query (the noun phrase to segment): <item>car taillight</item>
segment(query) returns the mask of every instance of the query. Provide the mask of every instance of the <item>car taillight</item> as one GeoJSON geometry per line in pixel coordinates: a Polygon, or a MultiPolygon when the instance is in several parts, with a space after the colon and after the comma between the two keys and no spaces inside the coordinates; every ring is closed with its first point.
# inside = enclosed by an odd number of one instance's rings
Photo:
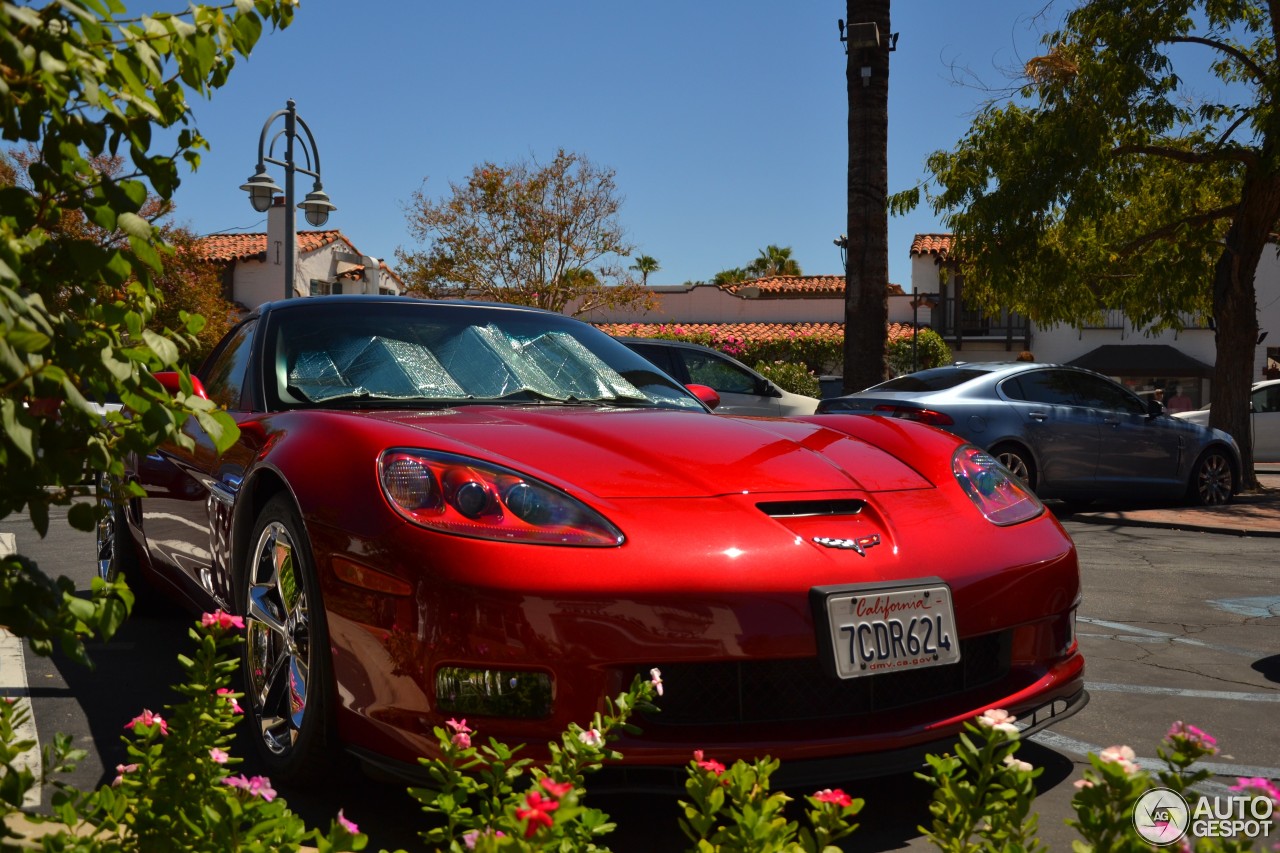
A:
{"type": "Polygon", "coordinates": [[[621,545],[625,538],[610,522],[581,501],[553,487],[508,468],[458,455],[424,450],[398,449],[385,451],[379,459],[378,470],[381,489],[394,510],[415,524],[450,534],[501,541],[598,547],[621,545]]]}
{"type": "Polygon", "coordinates": [[[1020,481],[988,453],[972,445],[962,445],[954,452],[952,464],[953,473],[962,489],[989,521],[1000,526],[1012,525],[1038,516],[1044,511],[1044,505],[1020,481]]]}
{"type": "Polygon", "coordinates": [[[920,407],[891,404],[878,404],[873,409],[874,413],[886,416],[912,420],[935,426],[948,426],[954,424],[953,418],[944,413],[920,407]]]}

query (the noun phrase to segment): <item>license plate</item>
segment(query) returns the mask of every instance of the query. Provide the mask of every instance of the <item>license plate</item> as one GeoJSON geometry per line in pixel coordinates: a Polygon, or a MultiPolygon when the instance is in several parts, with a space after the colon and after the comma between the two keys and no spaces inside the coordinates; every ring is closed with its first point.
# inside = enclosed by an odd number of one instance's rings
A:
{"type": "Polygon", "coordinates": [[[815,588],[811,593],[820,644],[829,667],[839,678],[846,679],[951,664],[961,660],[949,587],[940,580],[930,579],[923,583],[908,586],[860,585],[815,588]]]}

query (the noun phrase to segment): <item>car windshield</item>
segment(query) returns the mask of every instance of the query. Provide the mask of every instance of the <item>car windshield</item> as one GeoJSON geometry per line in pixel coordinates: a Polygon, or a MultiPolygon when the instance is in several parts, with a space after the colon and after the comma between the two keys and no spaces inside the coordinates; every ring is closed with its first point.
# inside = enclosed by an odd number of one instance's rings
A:
{"type": "Polygon", "coordinates": [[[700,409],[698,401],[639,356],[588,325],[554,315],[491,306],[368,302],[321,304],[276,311],[269,362],[275,365],[274,398],[279,407],[313,406],[367,408],[429,407],[487,403],[586,403],[628,407],[652,405],[700,409]]]}
{"type": "Polygon", "coordinates": [[[985,375],[986,371],[976,369],[954,368],[943,368],[921,371],[897,377],[875,386],[875,390],[892,391],[927,392],[946,390],[985,375]]]}

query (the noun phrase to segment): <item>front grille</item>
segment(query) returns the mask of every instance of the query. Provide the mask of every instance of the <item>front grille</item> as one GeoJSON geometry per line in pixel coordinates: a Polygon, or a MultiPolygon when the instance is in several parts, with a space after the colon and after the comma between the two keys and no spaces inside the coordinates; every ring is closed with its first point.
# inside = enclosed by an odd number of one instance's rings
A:
{"type": "Polygon", "coordinates": [[[659,725],[725,725],[842,719],[936,701],[988,685],[1006,676],[1010,669],[1011,633],[1006,631],[960,641],[961,659],[957,664],[843,680],[828,673],[817,658],[701,663],[675,663],[659,665],[666,688],[659,713],[650,720],[659,725]]]}

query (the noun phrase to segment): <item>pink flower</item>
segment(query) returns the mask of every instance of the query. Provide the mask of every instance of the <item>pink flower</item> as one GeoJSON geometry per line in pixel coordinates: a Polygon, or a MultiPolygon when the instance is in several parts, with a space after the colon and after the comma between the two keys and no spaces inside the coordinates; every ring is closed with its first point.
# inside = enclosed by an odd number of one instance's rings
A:
{"type": "Polygon", "coordinates": [[[138,764],[121,764],[117,766],[117,777],[113,780],[112,787],[118,787],[122,784],[125,774],[138,770],[138,764]]]}
{"type": "Polygon", "coordinates": [[[465,732],[456,732],[451,738],[452,744],[460,749],[466,749],[470,748],[472,744],[471,739],[469,734],[465,732]]]}
{"type": "Polygon", "coordinates": [[[1171,727],[1165,737],[1177,747],[1179,741],[1185,741],[1187,746],[1211,754],[1217,752],[1216,739],[1202,730],[1193,725],[1187,724],[1181,721],[1177,721],[1171,727]]]}
{"type": "Polygon", "coordinates": [[[711,773],[717,776],[721,775],[726,769],[724,765],[717,761],[710,759],[705,760],[697,760],[697,766],[703,770],[711,773]]]}
{"type": "Polygon", "coordinates": [[[1032,765],[1025,761],[1018,759],[1013,754],[1009,754],[1004,757],[1003,762],[1008,767],[1021,772],[1030,772],[1034,769],[1032,765]]]}
{"type": "Polygon", "coordinates": [[[663,683],[661,677],[661,671],[657,668],[652,668],[650,672],[651,678],[650,682],[659,697],[663,696],[663,683]]]}
{"type": "Polygon", "coordinates": [[[563,797],[573,789],[572,783],[558,783],[548,777],[543,777],[540,781],[541,787],[558,799],[563,797]]]}
{"type": "Polygon", "coordinates": [[[446,725],[455,732],[458,733],[469,734],[475,731],[466,724],[466,719],[458,720],[452,718],[447,721],[446,725]]]}
{"type": "Polygon", "coordinates": [[[1074,782],[1073,785],[1077,790],[1083,790],[1094,786],[1094,783],[1091,779],[1083,778],[1074,782]]]}
{"type": "Polygon", "coordinates": [[[559,808],[559,801],[555,799],[544,799],[538,791],[528,793],[525,800],[527,808],[518,808],[514,811],[518,819],[527,820],[525,835],[526,838],[532,837],[537,831],[540,826],[553,826],[553,820],[549,814],[559,808]]]}
{"type": "Polygon", "coordinates": [[[215,695],[226,697],[232,706],[233,713],[238,714],[242,714],[244,713],[236,698],[233,694],[233,691],[227,688],[218,688],[215,695]]]}
{"type": "Polygon", "coordinates": [[[337,816],[337,822],[344,830],[353,835],[358,834],[359,830],[357,824],[356,824],[345,817],[342,810],[340,810],[337,816]]]}
{"type": "Polygon", "coordinates": [[[1280,815],[1280,788],[1267,779],[1259,777],[1237,777],[1237,784],[1230,787],[1231,791],[1241,793],[1251,792],[1263,795],[1271,799],[1273,804],[1273,816],[1280,815]]]}
{"type": "Polygon", "coordinates": [[[603,737],[598,729],[592,728],[579,733],[578,737],[581,742],[590,747],[597,748],[603,745],[603,737]]]}
{"type": "Polygon", "coordinates": [[[818,802],[829,803],[844,807],[848,807],[852,805],[852,798],[841,789],[825,789],[816,792],[813,796],[818,802]]]}
{"type": "Polygon", "coordinates": [[[156,714],[145,708],[142,713],[126,724],[125,729],[133,729],[136,733],[138,725],[151,726],[158,724],[161,734],[167,736],[169,732],[167,723],[162,716],[156,714]]]}
{"type": "Polygon", "coordinates": [[[464,833],[462,839],[467,849],[474,849],[479,838],[483,835],[487,836],[491,835],[494,837],[505,837],[505,833],[499,830],[485,829],[483,832],[479,830],[471,830],[464,833]]]}
{"type": "Polygon", "coordinates": [[[209,750],[210,759],[215,763],[220,764],[225,764],[229,758],[229,754],[220,748],[214,747],[209,750]]]}
{"type": "Polygon", "coordinates": [[[244,622],[242,617],[226,613],[220,609],[210,613],[204,613],[201,619],[203,627],[211,627],[215,625],[223,629],[234,627],[240,629],[244,629],[244,622]]]}
{"type": "Polygon", "coordinates": [[[1010,735],[1018,735],[1018,728],[1013,724],[1016,718],[1003,709],[993,708],[987,710],[978,718],[978,722],[982,727],[992,729],[1010,735]]]}
{"type": "Polygon", "coordinates": [[[272,802],[278,793],[271,786],[267,778],[259,776],[247,778],[242,774],[238,776],[229,776],[222,779],[222,783],[229,786],[247,791],[252,796],[258,796],[268,802],[272,802]]]}
{"type": "Polygon", "coordinates": [[[1132,775],[1139,770],[1134,751],[1129,747],[1124,745],[1110,746],[1100,752],[1099,757],[1103,762],[1118,764],[1127,775],[1132,775]]]}

